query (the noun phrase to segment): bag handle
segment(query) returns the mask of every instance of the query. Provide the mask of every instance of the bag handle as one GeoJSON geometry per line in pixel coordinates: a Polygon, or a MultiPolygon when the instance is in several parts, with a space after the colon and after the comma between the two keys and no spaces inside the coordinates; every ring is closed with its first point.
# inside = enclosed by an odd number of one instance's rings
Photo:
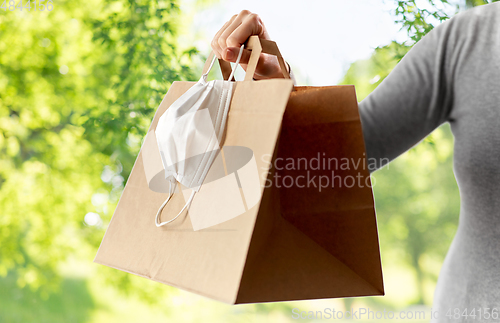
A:
{"type": "MultiPolygon", "coordinates": [[[[232,70],[230,63],[222,59],[218,59],[219,64],[223,77],[224,80],[228,80],[231,74],[232,70]]],[[[205,63],[202,74],[204,74],[208,72],[210,68],[212,62],[214,58],[214,54],[213,51],[211,51],[205,63]]],[[[234,81],[234,75],[232,79],[231,81],[234,81]]]]}
{"type": "Polygon", "coordinates": [[[259,58],[261,53],[264,53],[274,55],[277,57],[281,70],[285,79],[290,79],[290,76],[287,70],[285,63],[277,46],[275,42],[273,41],[262,39],[255,35],[250,37],[245,44],[245,48],[252,51],[250,57],[246,71],[245,81],[250,81],[253,79],[259,58]]]}
{"type": "MultiPolygon", "coordinates": [[[[248,64],[244,81],[251,81],[254,76],[256,67],[261,53],[271,54],[277,57],[281,70],[285,79],[291,79],[286,67],[284,60],[275,42],[273,41],[262,39],[255,35],[250,37],[244,45],[245,49],[252,50],[248,64]]],[[[228,80],[232,72],[232,69],[230,63],[222,59],[218,59],[221,70],[224,80],[228,80]]],[[[202,74],[205,74],[210,69],[212,61],[214,58],[214,53],[211,51],[205,63],[202,74]]],[[[234,77],[230,80],[234,82],[234,77]]]]}
{"type": "MultiPolygon", "coordinates": [[[[241,45],[237,59],[233,68],[231,68],[230,62],[226,62],[219,59],[220,66],[223,73],[223,74],[228,72],[227,67],[231,70],[229,76],[222,75],[224,76],[224,80],[229,80],[234,81],[234,74],[242,56],[243,51],[245,44],[241,45]]],[[[206,83],[206,80],[210,71],[213,66],[216,57],[213,54],[213,52],[211,52],[205,65],[202,76],[200,80],[201,82],[202,78],[206,83]],[[205,67],[208,65],[208,68],[205,67]]]]}

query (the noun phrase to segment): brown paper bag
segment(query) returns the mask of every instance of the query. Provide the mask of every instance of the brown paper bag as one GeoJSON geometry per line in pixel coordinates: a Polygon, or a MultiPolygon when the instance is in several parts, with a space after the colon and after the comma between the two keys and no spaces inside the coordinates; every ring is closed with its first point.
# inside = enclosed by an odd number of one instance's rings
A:
{"type": "MultiPolygon", "coordinates": [[[[375,295],[384,294],[374,205],[354,86],[294,87],[291,79],[252,80],[260,51],[278,56],[281,67],[285,67],[275,43],[251,37],[245,47],[253,50],[244,81],[236,82],[228,118],[223,148],[187,213],[168,225],[158,228],[154,223],[156,211],[168,195],[161,190],[162,168],[154,133],[159,118],[174,101],[195,83],[191,82],[174,82],[158,109],[96,257],[95,262],[231,304],[375,295]],[[198,227],[194,228],[192,223],[195,219],[198,227]]],[[[181,186],[162,213],[162,221],[174,217],[183,206],[189,191],[181,186]]],[[[228,78],[228,62],[221,65],[224,76],[228,78]]]]}

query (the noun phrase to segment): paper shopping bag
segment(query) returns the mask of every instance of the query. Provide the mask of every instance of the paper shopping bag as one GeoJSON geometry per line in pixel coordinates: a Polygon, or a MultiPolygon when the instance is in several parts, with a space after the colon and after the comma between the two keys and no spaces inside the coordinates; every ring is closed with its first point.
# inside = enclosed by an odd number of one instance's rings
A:
{"type": "MultiPolygon", "coordinates": [[[[174,82],[157,110],[125,188],[96,256],[95,262],[231,304],[377,295],[384,295],[374,204],[354,86],[295,87],[285,71],[287,79],[251,80],[261,51],[278,56],[283,71],[285,66],[275,43],[251,37],[246,45],[252,52],[245,79],[235,83],[222,148],[188,211],[167,226],[157,228],[154,221],[158,209],[166,198],[163,168],[154,135],[158,119],[172,103],[192,86],[193,82],[174,82]]],[[[191,191],[180,186],[161,215],[162,221],[174,217],[184,204],[191,191]]],[[[228,64],[224,63],[220,65],[227,79],[228,64]]]]}

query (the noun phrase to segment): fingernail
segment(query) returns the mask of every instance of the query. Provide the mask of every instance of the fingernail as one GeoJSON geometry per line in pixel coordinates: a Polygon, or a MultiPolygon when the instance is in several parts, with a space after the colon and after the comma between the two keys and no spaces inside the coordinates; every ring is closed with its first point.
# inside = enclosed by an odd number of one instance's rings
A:
{"type": "Polygon", "coordinates": [[[234,59],[234,55],[233,51],[231,51],[228,47],[225,52],[225,56],[226,60],[230,60],[234,59]]]}

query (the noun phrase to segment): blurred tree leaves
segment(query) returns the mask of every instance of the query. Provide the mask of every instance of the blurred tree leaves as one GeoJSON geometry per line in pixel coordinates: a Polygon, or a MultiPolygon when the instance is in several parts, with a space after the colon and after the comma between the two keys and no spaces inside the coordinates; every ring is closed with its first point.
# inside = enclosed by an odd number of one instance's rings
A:
{"type": "Polygon", "coordinates": [[[100,17],[91,21],[94,42],[101,44],[102,53],[99,61],[94,67],[99,82],[107,85],[104,94],[107,101],[107,108],[102,110],[102,106],[95,106],[85,115],[89,117],[83,125],[86,129],[86,136],[98,150],[108,155],[115,154],[124,167],[125,174],[129,173],[139,147],[140,141],[145,133],[156,108],[173,81],[190,79],[194,78],[190,65],[192,55],[197,54],[196,48],[185,49],[182,53],[177,46],[176,21],[182,18],[176,1],[123,1],[107,0],[104,4],[104,9],[100,17]],[[126,145],[127,141],[136,145],[126,145]]]}
{"type": "Polygon", "coordinates": [[[452,5],[446,0],[437,1],[433,0],[427,0],[426,8],[421,6],[423,1],[412,0],[408,1],[395,1],[396,5],[395,14],[397,18],[395,22],[400,24],[402,29],[406,30],[409,36],[409,40],[415,43],[419,40],[426,34],[433,29],[436,24],[440,23],[449,18],[449,13],[445,10],[452,5]],[[420,5],[416,5],[418,1],[420,5]]]}
{"type": "Polygon", "coordinates": [[[28,286],[47,296],[59,283],[58,267],[68,256],[90,247],[95,252],[127,178],[154,110],[173,81],[192,79],[191,58],[197,51],[193,48],[182,49],[177,46],[176,23],[183,18],[176,1],[122,0],[73,2],[62,0],[57,2],[52,12],[0,11],[0,276],[6,276],[8,272],[14,272],[20,287],[28,286]],[[90,212],[97,214],[99,220],[92,225],[84,222],[85,215],[90,212]]]}
{"type": "Polygon", "coordinates": [[[465,0],[465,6],[469,8],[486,4],[499,1],[500,0],[465,0]]]}
{"type": "Polygon", "coordinates": [[[393,13],[396,18],[395,22],[401,26],[401,29],[406,31],[409,38],[400,45],[412,46],[437,25],[464,9],[499,1],[500,0],[461,0],[457,1],[449,0],[411,0],[407,1],[393,0],[383,0],[387,3],[390,2],[394,4],[394,9],[393,13]]]}

